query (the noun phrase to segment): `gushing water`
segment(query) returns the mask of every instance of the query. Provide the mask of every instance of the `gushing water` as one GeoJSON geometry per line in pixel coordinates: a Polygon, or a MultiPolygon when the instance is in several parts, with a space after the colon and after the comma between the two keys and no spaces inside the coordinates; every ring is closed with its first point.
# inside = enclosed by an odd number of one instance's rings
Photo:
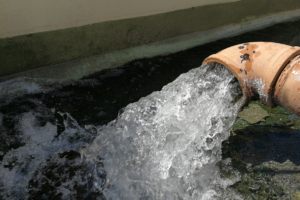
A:
{"type": "MultiPolygon", "coordinates": [[[[47,187],[56,187],[57,198],[66,199],[75,199],[77,194],[73,191],[83,187],[84,198],[89,198],[92,193],[96,199],[214,199],[221,197],[218,188],[225,188],[238,180],[229,180],[221,178],[217,164],[221,159],[221,142],[229,137],[229,133],[239,108],[235,103],[241,92],[239,85],[233,75],[225,67],[218,65],[205,65],[181,75],[173,82],[164,87],[161,91],[153,93],[135,103],[130,104],[121,111],[117,119],[104,126],[96,127],[92,125],[82,128],[68,113],[58,113],[63,116],[64,130],[57,134],[58,127],[51,122],[41,125],[36,124],[37,115],[34,111],[23,114],[18,120],[19,137],[22,145],[5,153],[0,164],[0,197],[8,199],[28,198],[41,189],[47,187]],[[58,162],[64,162],[59,168],[58,162]],[[80,152],[80,156],[73,152],[80,152]],[[62,155],[62,151],[67,152],[62,155]]],[[[3,117],[0,112],[0,124],[3,117]]]]}
{"type": "Polygon", "coordinates": [[[100,155],[103,160],[104,168],[98,170],[105,170],[107,174],[105,185],[100,187],[95,183],[103,192],[108,199],[206,199],[218,194],[212,189],[216,186],[218,174],[216,163],[221,160],[221,143],[229,137],[229,133],[236,116],[238,108],[234,103],[241,91],[234,77],[229,70],[220,65],[210,66],[206,65],[182,75],[173,82],[164,87],[161,91],[153,93],[126,107],[117,119],[105,126],[99,128],[99,135],[83,155],[86,159],[96,162],[100,155]]]}

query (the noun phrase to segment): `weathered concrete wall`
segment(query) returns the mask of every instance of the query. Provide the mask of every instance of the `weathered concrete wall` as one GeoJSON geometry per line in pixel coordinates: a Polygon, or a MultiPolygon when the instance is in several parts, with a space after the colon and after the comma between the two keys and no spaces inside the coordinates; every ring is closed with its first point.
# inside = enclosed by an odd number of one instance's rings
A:
{"type": "MultiPolygon", "coordinates": [[[[83,26],[70,28],[36,33],[0,39],[0,76],[5,76],[16,73],[45,66],[63,63],[68,61],[106,53],[113,52],[165,40],[176,37],[205,31],[228,26],[243,24],[253,20],[263,18],[284,12],[295,11],[300,8],[300,0],[242,0],[228,3],[217,4],[194,7],[170,12],[146,16],[110,21],[106,21],[83,26]]],[[[143,51],[144,57],[156,54],[152,51],[159,51],[159,49],[152,48],[148,51],[143,51]]],[[[176,46],[177,51],[182,50],[183,47],[176,46]]],[[[122,59],[127,60],[126,56],[122,55],[122,59]]],[[[0,0],[3,5],[5,0],[0,0]]],[[[139,59],[141,55],[134,57],[139,59]]],[[[1,4],[0,9],[4,9],[1,4]]],[[[116,57],[117,61],[121,59],[116,57]]],[[[213,2],[208,0],[205,2],[213,2]]],[[[184,46],[185,49],[189,46],[184,46]]],[[[168,54],[168,51],[163,52],[168,54]]]]}
{"type": "Polygon", "coordinates": [[[240,0],[153,0],[149,1],[133,0],[51,0],[46,1],[36,0],[0,0],[0,22],[1,26],[0,33],[0,38],[9,37],[19,35],[30,34],[34,33],[75,27],[107,21],[131,18],[169,12],[193,7],[197,7],[205,5],[238,1],[240,0]]]}

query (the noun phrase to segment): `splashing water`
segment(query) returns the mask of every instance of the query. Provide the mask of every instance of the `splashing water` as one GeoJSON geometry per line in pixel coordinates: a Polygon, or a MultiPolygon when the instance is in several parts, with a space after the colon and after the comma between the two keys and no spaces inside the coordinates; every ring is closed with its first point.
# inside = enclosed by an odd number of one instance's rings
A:
{"type": "Polygon", "coordinates": [[[105,126],[99,128],[99,135],[90,147],[85,150],[84,157],[88,160],[97,162],[97,158],[102,157],[104,166],[97,170],[105,170],[107,174],[105,186],[99,187],[96,181],[95,186],[102,190],[105,196],[110,199],[208,199],[218,194],[212,189],[218,180],[218,171],[215,164],[221,160],[221,143],[229,137],[229,133],[236,116],[238,108],[234,103],[241,91],[231,72],[221,65],[217,65],[203,66],[182,75],[173,82],[164,87],[162,91],[156,92],[126,107],[117,119],[105,126]]]}
{"type": "MultiPolygon", "coordinates": [[[[17,120],[18,138],[21,144],[18,148],[13,148],[2,154],[2,160],[0,164],[0,199],[35,199],[50,196],[54,199],[74,199],[79,198],[79,190],[81,194],[80,199],[206,199],[215,199],[219,197],[218,188],[225,188],[239,179],[228,180],[220,177],[219,169],[216,164],[221,160],[221,142],[229,137],[229,132],[237,114],[238,106],[234,104],[241,94],[241,90],[237,81],[228,69],[218,64],[209,64],[190,71],[182,75],[159,91],[141,99],[137,102],[130,104],[121,111],[117,119],[104,126],[96,127],[92,125],[82,128],[68,113],[58,113],[62,118],[63,129],[58,133],[59,126],[51,121],[41,125],[37,124],[38,113],[34,111],[23,113],[17,120]]],[[[56,112],[40,104],[44,115],[52,116],[56,112]]],[[[3,117],[0,112],[0,125],[3,117]]]]}
{"type": "MultiPolygon", "coordinates": [[[[60,162],[61,166],[66,159],[64,157],[71,156],[76,157],[75,150],[94,139],[95,134],[87,131],[78,125],[74,119],[67,114],[61,113],[65,118],[64,123],[65,130],[61,135],[57,135],[57,127],[48,122],[43,126],[39,126],[37,123],[35,112],[29,112],[22,115],[19,120],[18,128],[22,131],[22,135],[20,135],[23,145],[15,149],[12,149],[4,155],[2,162],[0,164],[0,199],[22,199],[27,196],[27,193],[35,192],[34,184],[35,185],[40,188],[47,187],[46,181],[54,181],[52,180],[46,180],[42,173],[45,170],[48,174],[50,170],[57,175],[60,181],[55,182],[62,182],[63,177],[66,176],[72,181],[71,176],[67,175],[70,173],[66,168],[58,170],[52,165],[48,165],[52,162],[60,162]],[[66,152],[61,155],[60,152],[66,152]]],[[[66,188],[62,187],[57,187],[58,194],[66,188]]]]}

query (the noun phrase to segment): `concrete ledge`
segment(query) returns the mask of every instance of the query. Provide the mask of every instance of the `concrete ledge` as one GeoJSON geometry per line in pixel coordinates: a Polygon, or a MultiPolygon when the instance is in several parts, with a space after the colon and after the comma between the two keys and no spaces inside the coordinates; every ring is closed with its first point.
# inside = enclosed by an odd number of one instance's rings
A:
{"type": "Polygon", "coordinates": [[[61,64],[39,68],[7,76],[1,77],[0,81],[8,80],[8,79],[25,76],[27,77],[42,78],[74,79],[78,79],[101,70],[104,69],[117,67],[133,60],[142,58],[168,54],[183,50],[203,44],[220,39],[233,36],[256,29],[260,29],[269,26],[282,22],[300,19],[300,9],[295,11],[283,12],[275,15],[264,17],[263,18],[250,21],[237,25],[232,25],[220,28],[184,35],[161,41],[122,50],[107,53],[82,59],[72,61],[61,64]]]}
{"type": "Polygon", "coordinates": [[[171,53],[189,48],[218,39],[239,34],[243,32],[268,26],[273,24],[300,17],[300,0],[243,0],[236,2],[205,6],[149,16],[107,22],[63,30],[46,32],[23,36],[19,36],[11,38],[0,39],[0,76],[5,76],[2,80],[11,77],[20,76],[62,78],[79,78],[102,69],[115,67],[135,59],[171,53]]]}

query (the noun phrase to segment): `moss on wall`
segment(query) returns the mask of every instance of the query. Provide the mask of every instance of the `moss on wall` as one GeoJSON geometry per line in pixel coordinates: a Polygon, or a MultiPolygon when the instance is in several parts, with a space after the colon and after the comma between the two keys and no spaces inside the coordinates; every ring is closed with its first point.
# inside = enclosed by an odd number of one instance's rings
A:
{"type": "Polygon", "coordinates": [[[280,12],[298,9],[300,8],[300,0],[242,0],[237,2],[204,6],[177,11],[149,16],[100,23],[78,27],[54,31],[45,32],[0,39],[0,76],[4,76],[36,68],[65,62],[90,56],[133,47],[182,35],[220,27],[231,24],[237,24],[254,19],[280,12]]]}

